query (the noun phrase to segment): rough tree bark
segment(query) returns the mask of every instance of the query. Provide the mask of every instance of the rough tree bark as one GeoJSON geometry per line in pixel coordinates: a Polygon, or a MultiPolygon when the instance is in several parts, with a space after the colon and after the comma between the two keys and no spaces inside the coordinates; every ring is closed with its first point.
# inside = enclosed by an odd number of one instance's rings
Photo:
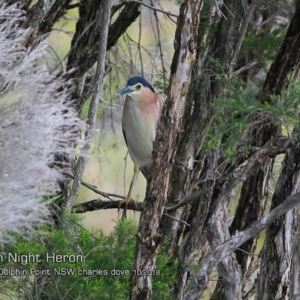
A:
{"type": "MultiPolygon", "coordinates": [[[[190,93],[187,98],[187,105],[185,119],[186,124],[185,133],[180,145],[176,160],[178,169],[173,168],[174,177],[171,181],[172,193],[179,191],[189,193],[186,182],[191,181],[190,186],[196,186],[200,191],[199,200],[194,202],[188,212],[182,209],[187,216],[177,214],[176,219],[184,218],[190,225],[183,233],[183,240],[178,251],[179,258],[178,283],[175,288],[175,296],[181,299],[187,278],[189,277],[191,264],[197,263],[203,256],[208,249],[203,245],[207,244],[205,232],[214,206],[223,181],[216,176],[219,167],[224,161],[221,150],[204,156],[199,151],[206,137],[205,128],[211,124],[212,120],[211,102],[219,95],[222,87],[220,83],[215,80],[215,75],[221,71],[228,75],[232,73],[240,47],[255,7],[255,3],[250,5],[244,12],[245,3],[237,2],[235,6],[229,1],[225,1],[224,18],[217,14],[200,24],[199,31],[198,47],[199,51],[193,72],[190,93]],[[236,18],[231,18],[231,12],[235,12],[236,18]],[[215,61],[219,61],[220,65],[216,67],[215,61]],[[210,69],[211,73],[205,72],[204,69],[210,69]],[[189,177],[184,180],[185,172],[189,177]],[[227,20],[232,19],[232,24],[227,20]],[[200,180],[201,184],[197,184],[200,180]]],[[[165,220],[164,226],[166,235],[171,239],[171,250],[177,244],[182,231],[178,222],[171,220],[165,220]]],[[[170,191],[168,201],[175,205],[182,198],[181,194],[177,192],[174,197],[170,191]]],[[[237,277],[234,270],[231,278],[227,275],[228,291],[232,290],[230,285],[236,281],[232,279],[237,277]]],[[[204,8],[206,14],[210,14],[215,6],[204,8]]],[[[216,235],[211,240],[212,245],[217,243],[216,235]]],[[[219,213],[213,218],[214,222],[219,213]]],[[[218,242],[224,241],[225,236],[218,242]]],[[[223,221],[227,218],[224,214],[223,221]]],[[[239,286],[237,281],[235,287],[239,286]]]]}
{"type": "Polygon", "coordinates": [[[154,144],[153,159],[153,176],[147,188],[145,202],[145,208],[141,216],[138,233],[134,265],[134,270],[148,271],[150,273],[146,276],[137,273],[133,273],[132,284],[132,299],[139,299],[144,300],[152,298],[151,271],[155,270],[155,265],[158,251],[162,241],[161,226],[161,220],[166,201],[169,182],[169,170],[173,163],[174,151],[182,130],[182,117],[184,113],[186,99],[192,67],[196,57],[196,52],[197,30],[199,22],[202,1],[186,0],[181,4],[180,10],[180,14],[177,21],[177,26],[174,43],[175,51],[172,62],[171,69],[170,84],[162,113],[162,117],[158,128],[156,140],[154,144]]]}
{"type": "MultiPolygon", "coordinates": [[[[261,257],[261,264],[260,273],[258,277],[258,294],[263,295],[261,299],[294,299],[294,295],[290,283],[297,274],[293,273],[292,261],[293,255],[293,240],[294,232],[299,230],[299,225],[295,220],[295,212],[291,211],[287,215],[282,217],[269,227],[266,232],[266,237],[261,257]]],[[[287,75],[299,69],[300,55],[300,35],[299,31],[300,9],[299,1],[296,1],[296,8],[283,43],[274,62],[271,67],[264,88],[265,93],[280,95],[287,84],[287,75]]],[[[271,208],[275,207],[281,203],[285,197],[295,193],[299,190],[299,171],[300,163],[299,159],[300,155],[299,148],[296,147],[290,150],[286,155],[277,185],[272,200],[271,208]]],[[[294,131],[295,138],[299,138],[298,130],[294,131]]],[[[299,266],[295,264],[296,270],[299,266]]],[[[295,256],[297,262],[297,253],[295,256]]]]}

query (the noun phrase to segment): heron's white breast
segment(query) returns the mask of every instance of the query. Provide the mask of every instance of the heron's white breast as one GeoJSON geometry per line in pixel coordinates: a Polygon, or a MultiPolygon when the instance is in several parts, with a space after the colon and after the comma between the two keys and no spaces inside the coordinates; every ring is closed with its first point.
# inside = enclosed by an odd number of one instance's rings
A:
{"type": "Polygon", "coordinates": [[[126,101],[124,110],[123,115],[122,122],[124,133],[126,137],[127,145],[132,160],[140,166],[144,166],[151,163],[151,159],[153,146],[153,142],[155,138],[156,130],[156,117],[153,117],[153,114],[148,114],[143,111],[141,111],[135,100],[128,98],[126,101]]]}

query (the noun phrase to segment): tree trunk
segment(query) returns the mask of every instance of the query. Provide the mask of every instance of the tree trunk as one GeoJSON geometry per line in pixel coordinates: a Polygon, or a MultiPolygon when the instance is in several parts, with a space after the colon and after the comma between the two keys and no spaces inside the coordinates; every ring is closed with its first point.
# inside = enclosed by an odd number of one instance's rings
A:
{"type": "Polygon", "coordinates": [[[180,14],[178,18],[174,44],[175,48],[171,69],[170,85],[159,126],[153,152],[153,176],[147,188],[145,202],[145,208],[141,216],[138,234],[134,265],[134,270],[148,271],[150,273],[146,275],[133,273],[132,283],[133,287],[132,292],[132,299],[139,299],[144,300],[152,298],[152,278],[151,273],[155,268],[157,254],[162,241],[161,224],[161,220],[165,205],[169,183],[169,170],[173,163],[173,159],[178,141],[182,132],[182,117],[184,113],[186,97],[192,69],[196,56],[196,52],[197,31],[200,15],[200,9],[202,5],[202,1],[185,0],[180,7],[180,14]]]}

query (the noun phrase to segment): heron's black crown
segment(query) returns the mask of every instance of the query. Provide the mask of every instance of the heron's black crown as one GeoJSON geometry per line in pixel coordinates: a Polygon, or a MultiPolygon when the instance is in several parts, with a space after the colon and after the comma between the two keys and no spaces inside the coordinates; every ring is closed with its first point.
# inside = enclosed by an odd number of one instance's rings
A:
{"type": "Polygon", "coordinates": [[[144,87],[148,87],[151,91],[155,93],[155,91],[153,87],[151,85],[147,80],[140,76],[135,76],[128,79],[127,84],[127,86],[133,86],[137,84],[137,83],[141,83],[144,87]]]}

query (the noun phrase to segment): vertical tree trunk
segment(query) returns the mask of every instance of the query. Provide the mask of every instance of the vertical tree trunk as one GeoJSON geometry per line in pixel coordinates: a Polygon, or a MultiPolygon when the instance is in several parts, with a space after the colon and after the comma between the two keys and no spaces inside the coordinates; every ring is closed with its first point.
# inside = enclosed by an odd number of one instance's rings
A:
{"type": "MultiPolygon", "coordinates": [[[[266,230],[266,237],[261,256],[261,266],[260,273],[258,277],[258,295],[262,295],[264,300],[270,299],[288,299],[293,292],[290,289],[290,282],[294,281],[293,275],[299,276],[293,272],[292,261],[295,242],[293,240],[294,232],[299,230],[299,224],[294,220],[295,212],[291,211],[282,217],[266,230]]],[[[288,74],[299,68],[300,56],[300,34],[299,30],[300,22],[300,8],[299,1],[297,1],[294,15],[290,23],[285,39],[274,63],[271,68],[266,83],[269,78],[269,84],[264,85],[269,91],[279,95],[283,87],[287,85],[286,80],[288,74]]],[[[299,148],[295,148],[286,154],[278,182],[272,200],[271,209],[280,204],[286,197],[297,192],[300,188],[299,183],[300,153],[299,148]]],[[[299,138],[299,134],[298,130],[294,130],[295,136],[299,138]]],[[[300,265],[295,265],[294,270],[298,269],[300,265]]],[[[297,254],[295,257],[297,263],[297,254]]]]}
{"type": "MultiPolygon", "coordinates": [[[[299,277],[299,257],[297,240],[299,240],[297,233],[299,233],[299,223],[295,217],[298,213],[292,210],[272,224],[266,231],[266,236],[260,259],[260,272],[258,276],[258,280],[257,295],[262,295],[262,300],[285,299],[298,299],[294,297],[299,291],[299,284],[296,282],[299,277]]],[[[300,189],[299,181],[300,179],[300,153],[299,149],[293,149],[286,155],[278,182],[272,200],[271,209],[278,205],[288,196],[297,193],[300,189]]]]}
{"type": "Polygon", "coordinates": [[[182,132],[182,118],[184,113],[186,100],[192,67],[196,57],[196,50],[197,32],[200,16],[200,9],[202,5],[202,1],[194,0],[185,0],[181,5],[180,10],[180,14],[177,21],[177,26],[174,43],[175,51],[171,67],[171,74],[167,100],[164,105],[162,116],[158,129],[156,140],[154,144],[153,163],[154,167],[153,176],[147,188],[145,203],[145,208],[141,216],[138,234],[134,266],[134,270],[144,272],[148,272],[148,274],[133,273],[132,283],[133,287],[132,292],[132,299],[137,299],[146,300],[152,298],[152,278],[151,273],[155,268],[157,254],[162,241],[161,224],[161,220],[165,206],[169,182],[169,168],[172,167],[176,146],[182,132]]]}

